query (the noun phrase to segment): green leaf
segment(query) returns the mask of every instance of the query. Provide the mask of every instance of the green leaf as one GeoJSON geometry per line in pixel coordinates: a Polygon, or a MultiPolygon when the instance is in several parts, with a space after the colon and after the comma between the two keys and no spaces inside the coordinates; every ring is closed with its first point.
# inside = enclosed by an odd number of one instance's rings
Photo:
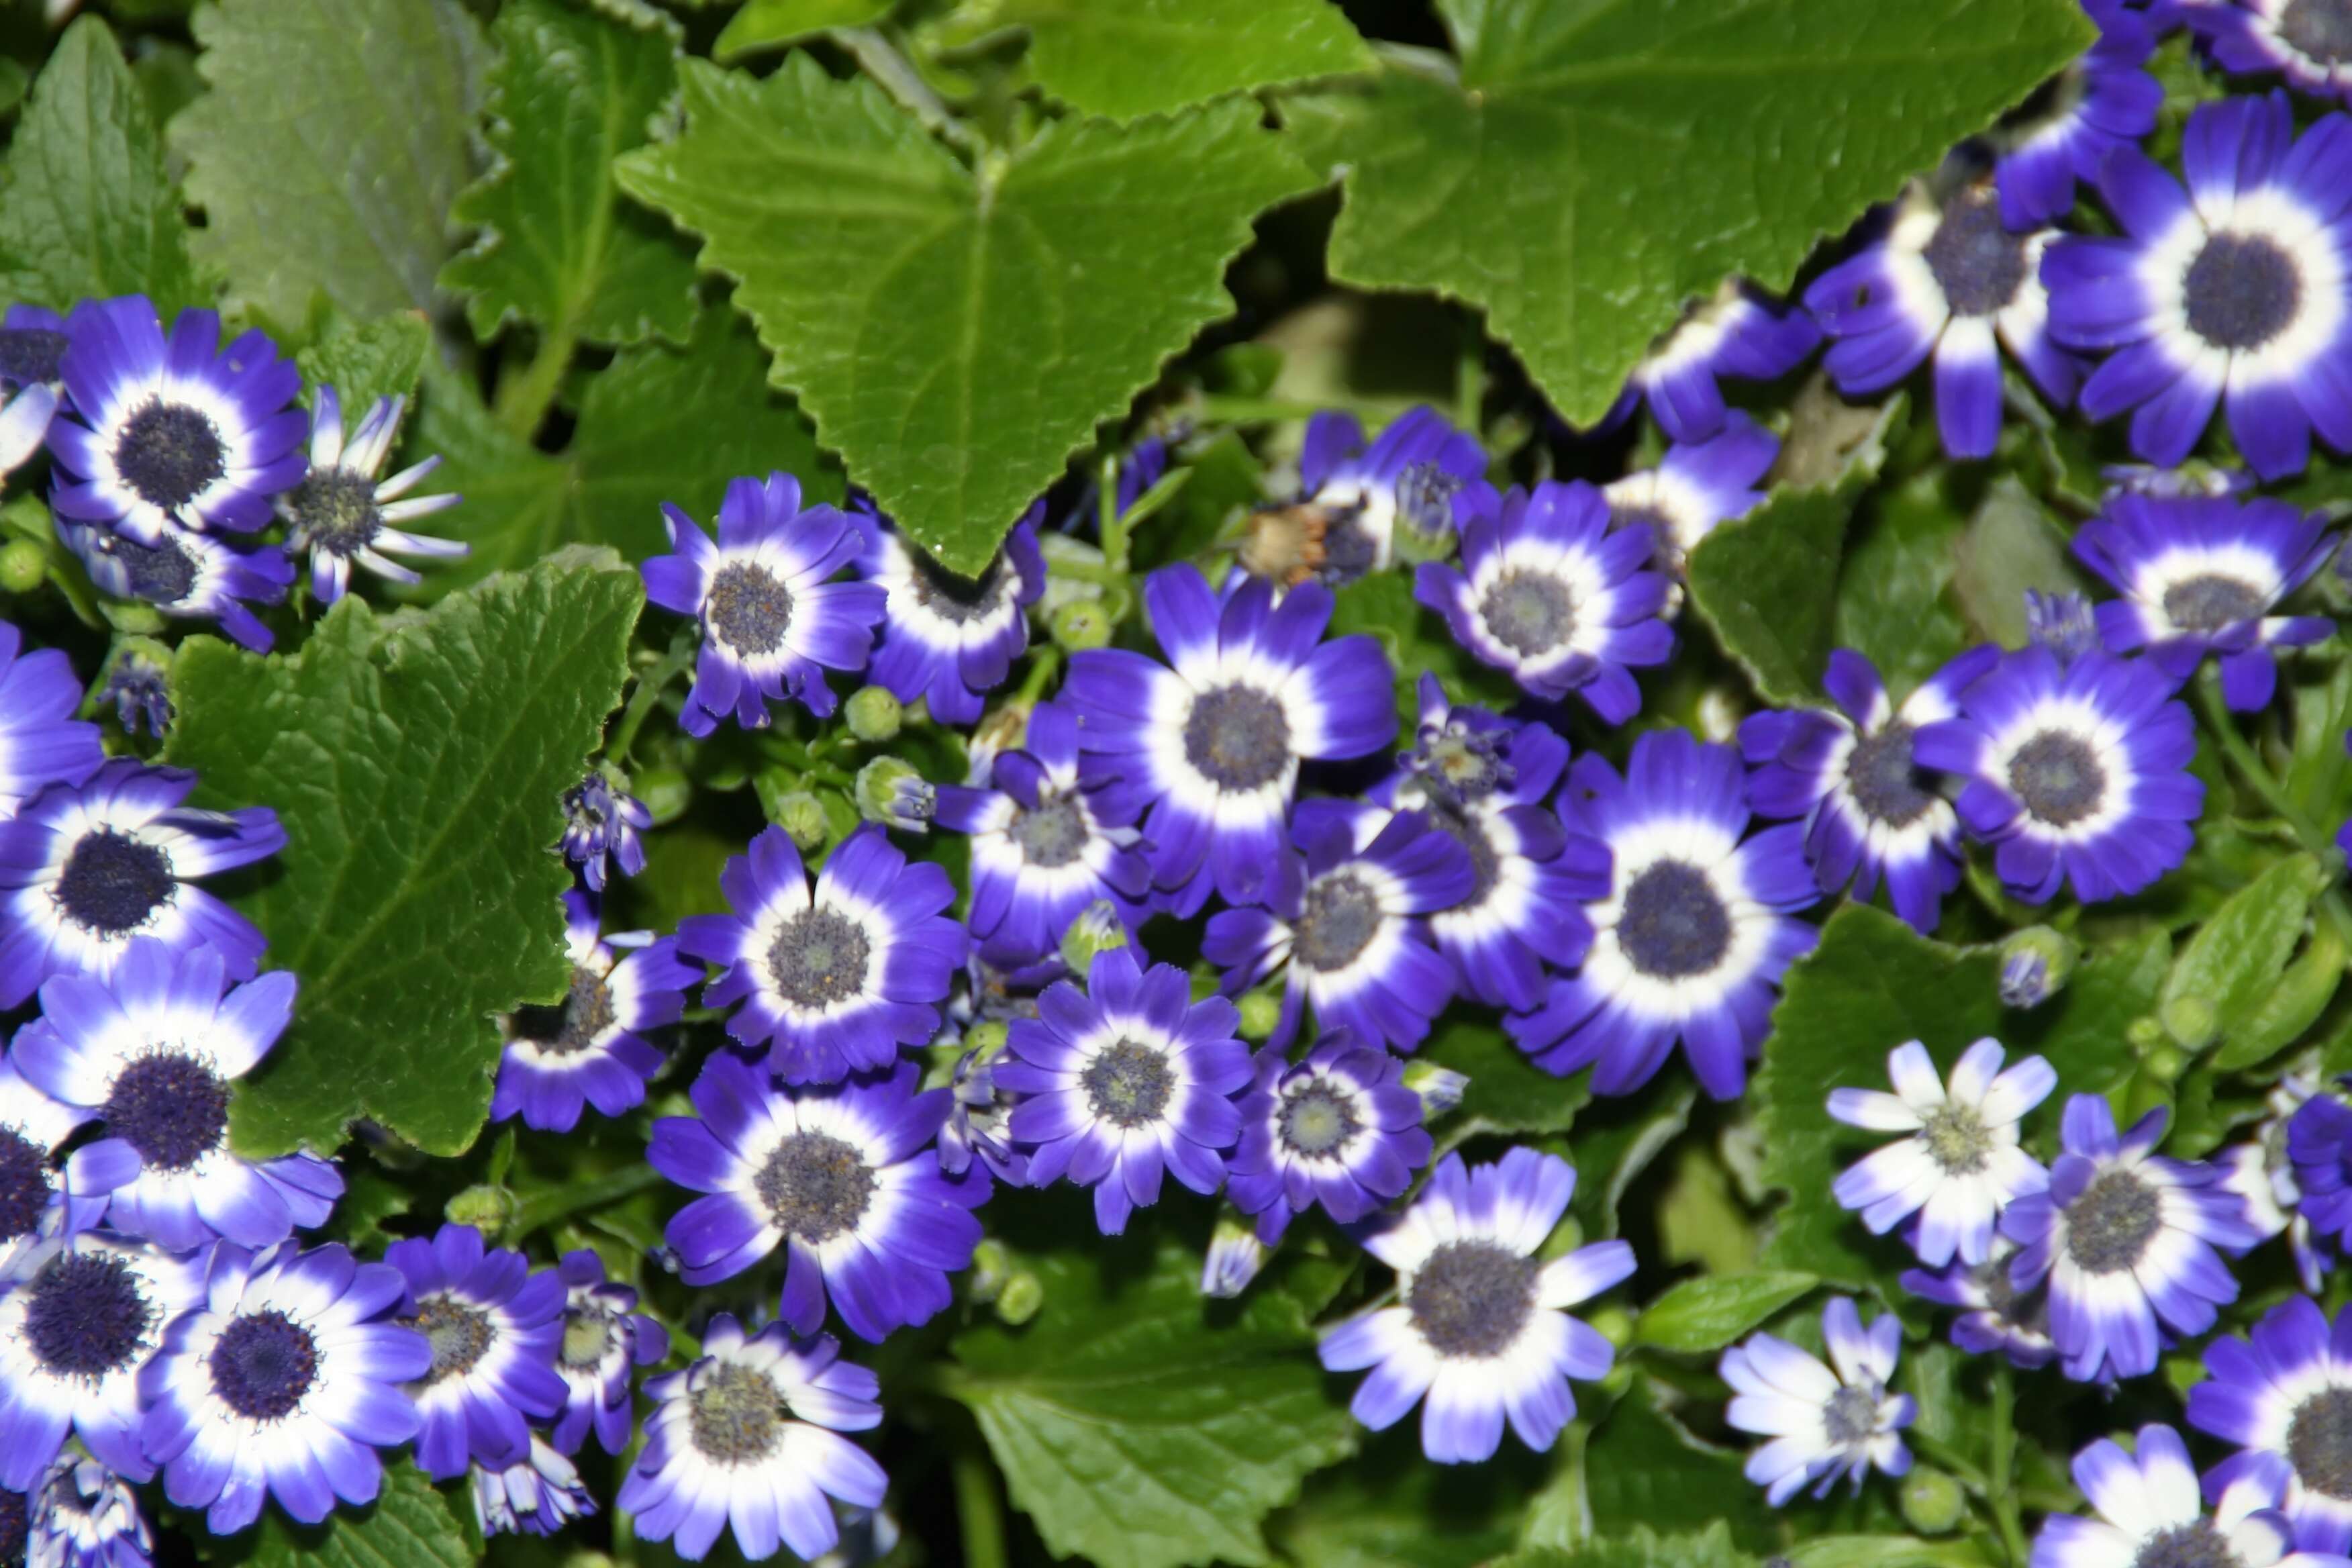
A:
{"type": "Polygon", "coordinates": [[[1298,1503],[1267,1520],[1266,1533],[1287,1562],[1320,1568],[1475,1568],[1509,1551],[1530,1491],[1539,1485],[1551,1460],[1511,1443],[1487,1463],[1446,1468],[1428,1463],[1421,1449],[1417,1422],[1407,1420],[1366,1439],[1362,1455],[1308,1478],[1298,1503]]]}
{"type": "Polygon", "coordinates": [[[1593,1533],[1605,1538],[1628,1534],[1665,1520],[1717,1520],[1742,1551],[1775,1550],[1783,1537],[1780,1517],[1765,1503],[1762,1491],[1741,1476],[1741,1455],[1698,1442],[1660,1407],[1657,1385],[1649,1378],[1638,1378],[1633,1387],[1614,1407],[1590,1437],[1586,1454],[1587,1500],[1593,1533]]]}
{"type": "Polygon", "coordinates": [[[1811,1291],[1819,1282],[1813,1275],[1801,1272],[1762,1271],[1744,1274],[1700,1276],[1676,1284],[1643,1310],[1637,1325],[1636,1342],[1664,1350],[1694,1353],[1717,1351],[1765,1321],[1811,1291]]]}
{"type": "Polygon", "coordinates": [[[2261,1064],[2296,1043],[2316,1023],[2333,999],[2344,977],[2347,954],[2344,940],[2333,920],[2316,919],[2308,945],[2286,968],[2274,984],[2261,995],[2210,1061],[2215,1071],[2235,1071],[2261,1064]]]}
{"type": "Polygon", "coordinates": [[[1470,1079],[1461,1104],[1443,1126],[1443,1145],[1450,1148],[1478,1133],[1561,1132],[1572,1126],[1578,1111],[1591,1100],[1588,1074],[1558,1077],[1545,1071],[1514,1046],[1492,1016],[1471,1016],[1456,1008],[1416,1054],[1419,1058],[1465,1074],[1470,1079]]]}
{"type": "Polygon", "coordinates": [[[1621,1233],[1621,1202],[1626,1190],[1685,1129],[1696,1097],[1696,1085],[1685,1081],[1660,1095],[1606,1100],[1579,1111],[1573,1150],[1580,1180],[1571,1200],[1571,1214],[1589,1237],[1613,1237],[1621,1233]]]}
{"type": "Polygon", "coordinates": [[[760,50],[778,47],[835,27],[868,26],[882,20],[894,9],[898,0],[748,0],[721,32],[712,47],[712,58],[726,63],[760,50]]]}
{"type": "Polygon", "coordinates": [[[86,15],[67,28],[42,70],[0,168],[0,298],[65,311],[81,299],[144,292],[166,318],[208,299],[190,260],[186,228],[159,132],[145,100],[105,22],[86,15]]]}
{"type": "Polygon", "coordinates": [[[992,11],[992,21],[1030,29],[1030,69],[1048,92],[1083,111],[1121,121],[1170,110],[1237,91],[1371,69],[1375,58],[1339,10],[1324,0],[1005,0],[992,11]]]}
{"type": "Polygon", "coordinates": [[[1293,100],[1285,108],[1323,168],[1346,171],[1346,200],[1329,244],[1333,277],[1371,288],[1437,290],[1486,308],[1490,330],[1511,343],[1563,417],[1586,426],[1601,418],[1650,341],[1729,273],[1785,289],[1821,235],[1837,232],[2028,94],[2093,40],[2090,29],[2069,0],[1440,0],[1460,57],[1459,83],[1392,68],[1365,89],[1293,100]]]}
{"type": "Polygon", "coordinates": [[[363,1509],[340,1509],[317,1527],[292,1523],[278,1510],[266,1510],[257,1530],[237,1538],[215,1561],[255,1568],[473,1568],[481,1557],[477,1544],[439,1492],[415,1467],[404,1459],[387,1466],[378,1500],[363,1509]]]}
{"type": "Polygon", "coordinates": [[[1786,1555],[1791,1568],[1989,1568],[1993,1560],[1972,1542],[1962,1541],[1937,1542],[1877,1534],[1822,1537],[1799,1545],[1786,1555]]]}
{"type": "Polygon", "coordinates": [[[1988,489],[1958,545],[1953,586],[1982,638],[2012,648],[2028,641],[2024,593],[2029,588],[2047,593],[2081,590],[2084,583],[2064,552],[2063,541],[2044,508],[2013,475],[2002,474],[1988,489]]]}
{"type": "Polygon", "coordinates": [[[468,321],[485,341],[514,321],[529,321],[558,342],[629,343],[653,333],[683,342],[695,321],[695,265],[672,231],[641,208],[622,203],[611,173],[614,159],[647,142],[647,124],[675,92],[674,45],[666,33],[631,28],[549,0],[520,0],[501,10],[494,27],[502,55],[490,78],[488,143],[497,162],[489,174],[457,196],[452,217],[482,231],[476,244],[441,269],[440,287],[467,299],[468,321]]]}
{"type": "Polygon", "coordinates": [[[1481,663],[1452,637],[1442,619],[1414,600],[1412,574],[1406,571],[1379,572],[1343,585],[1333,595],[1334,607],[1328,635],[1333,637],[1356,633],[1370,635],[1381,645],[1396,675],[1397,705],[1408,731],[1418,720],[1418,678],[1423,673],[1435,674],[1454,702],[1481,703],[1498,709],[1512,707],[1517,697],[1507,675],[1481,663]]]}
{"type": "Polygon", "coordinates": [[[1718,1520],[1698,1533],[1659,1533],[1646,1523],[1636,1525],[1628,1535],[1611,1539],[1588,1541],[1572,1547],[1535,1547],[1496,1560],[1492,1568],[1741,1568],[1754,1560],[1735,1547],[1727,1527],[1718,1520]]]}
{"type": "Polygon", "coordinates": [[[2211,1005],[2221,1040],[2235,1040],[2245,1031],[2260,1005],[2275,985],[2297,943],[2324,881],[2318,861],[2305,854],[2283,859],[2223,903],[2179,952],[2158,999],[2163,1007],[2195,999],[2211,1005]]]}
{"type": "Polygon", "coordinates": [[[1231,103],[1125,128],[1064,121],[975,176],[866,80],[835,82],[804,52],[763,81],[689,60],[681,70],[688,129],[677,142],[629,154],[617,164],[622,186],[704,237],[701,264],[740,279],[736,303],[758,321],[778,384],[793,389],[851,472],[916,541],[955,571],[978,572],[1024,507],[1196,331],[1231,309],[1220,281],[1224,263],[1248,242],[1255,213],[1313,184],[1281,141],[1260,127],[1255,104],[1231,103]]]}
{"type": "Polygon", "coordinates": [[[2293,686],[2294,750],[2282,781],[2290,797],[2305,815],[2326,825],[2340,821],[2352,805],[2352,753],[2348,755],[2344,736],[2352,726],[2352,658],[2337,657],[2314,669],[2315,660],[2296,660],[2282,670],[2293,686]]]}
{"type": "Polygon", "coordinates": [[[432,345],[430,324],[421,313],[405,311],[362,321],[338,319],[318,340],[297,353],[296,362],[305,383],[305,399],[313,396],[318,384],[335,386],[347,426],[354,426],[379,397],[413,395],[432,345]]]}
{"type": "Polygon", "coordinates": [[[171,680],[178,713],[165,759],[200,772],[203,804],[275,806],[289,846],[235,900],[270,940],[270,962],[296,972],[302,986],[294,1022],[263,1068],[238,1087],[232,1133],[248,1154],[337,1147],[350,1121],[367,1116],[434,1154],[462,1152],[482,1123],[500,1042],[492,1014],[559,999],[568,980],[558,899],[570,881],[554,845],[562,830],[561,792],[577,782],[625,683],[626,647],[643,595],[636,574],[607,552],[565,552],[523,575],[499,576],[424,614],[381,618],[355,595],[337,603],[296,656],[259,658],[205,637],[183,645],[171,680]]]}
{"type": "Polygon", "coordinates": [[[434,279],[448,251],[451,202],[471,174],[469,142],[475,126],[484,47],[477,25],[457,0],[223,0],[195,15],[201,72],[212,89],[172,121],[171,145],[188,161],[187,195],[206,211],[207,226],[194,239],[198,256],[226,271],[231,298],[281,321],[302,320],[315,289],[355,317],[435,306],[434,279]]]}
{"type": "Polygon", "coordinates": [[[22,103],[29,88],[31,79],[24,65],[13,58],[0,57],[0,117],[12,112],[22,103]]]}
{"type": "Polygon", "coordinates": [[[1957,547],[1967,523],[1947,497],[1949,470],[1937,470],[1871,497],[1840,571],[1832,625],[1832,645],[1855,649],[1872,661],[1898,701],[1973,641],[1953,589],[1957,547]]]}
{"type": "Polygon", "coordinates": [[[956,1335],[950,1392],[973,1411],[1017,1505],[1031,1516],[1050,1551],[1112,1568],[1165,1568],[1219,1560],[1258,1565],[1270,1560],[1258,1521],[1297,1495],[1302,1477],[1351,1451],[1356,1432],[1342,1403],[1329,1397],[1313,1352],[1314,1334],[1299,1302],[1261,1282],[1238,1304],[1210,1302],[1199,1294],[1200,1255],[1148,1226],[1124,1238],[1097,1238],[1074,1205],[1063,1209],[1087,1233],[1074,1245],[1021,1258],[1045,1286],[1045,1308],[1022,1329],[982,1324],[956,1335]]]}
{"type": "Polygon", "coordinates": [[[2011,1047],[2012,1057],[2036,1051],[2050,1061],[2068,1092],[2105,1093],[2125,1082],[2137,1068],[2137,1058],[2126,1035],[2131,1022],[2154,1011],[2171,961],[2170,941],[2161,929],[2145,931],[2116,947],[2086,957],[2057,997],[2028,1014],[2006,1017],[1996,1034],[2011,1047]]]}

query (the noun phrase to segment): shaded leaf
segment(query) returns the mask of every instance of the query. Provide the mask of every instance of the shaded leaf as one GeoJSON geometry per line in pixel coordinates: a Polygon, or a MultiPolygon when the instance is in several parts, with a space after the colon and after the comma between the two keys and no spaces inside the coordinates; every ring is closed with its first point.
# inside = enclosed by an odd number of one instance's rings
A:
{"type": "Polygon", "coordinates": [[[216,1561],[240,1563],[246,1568],[471,1568],[480,1560],[479,1545],[429,1480],[405,1459],[387,1465],[379,1499],[364,1509],[340,1509],[317,1527],[291,1523],[280,1510],[266,1508],[256,1530],[240,1537],[216,1561]]]}
{"type": "Polygon", "coordinates": [[[1622,1537],[1666,1520],[1715,1521],[1729,1532],[1733,1543],[1746,1552],[1769,1552],[1782,1543],[1781,1521],[1757,1488],[1741,1475],[1741,1455],[1699,1442],[1660,1408],[1658,1386],[1648,1378],[1641,1378],[1591,1435],[1586,1449],[1586,1480],[1591,1523],[1596,1536],[1622,1537]]]}
{"type": "Polygon", "coordinates": [[[992,22],[1029,28],[1028,67],[1048,92],[1084,111],[1119,120],[1166,111],[1234,92],[1371,69],[1374,57],[1339,9],[1324,0],[1003,0],[991,13],[992,22]]]}
{"type": "Polygon", "coordinates": [[[1810,1292],[1819,1281],[1813,1275],[1801,1272],[1760,1271],[1742,1274],[1709,1274],[1680,1282],[1643,1309],[1636,1327],[1636,1342],[1669,1352],[1697,1352],[1718,1351],[1810,1292]]]}
{"type": "Polygon", "coordinates": [[[719,36],[712,47],[713,58],[725,63],[760,50],[783,46],[835,27],[865,26],[883,20],[895,7],[898,0],[747,0],[719,36]]]}
{"type": "Polygon", "coordinates": [[[1966,530],[1966,519],[1950,505],[1946,491],[1948,471],[1935,471],[1873,495],[1841,565],[1832,625],[1832,646],[1851,648],[1872,659],[1897,701],[1973,641],[1954,590],[1957,547],[1966,530]]]}
{"type": "Polygon", "coordinates": [[[1588,1074],[1557,1077],[1538,1067],[1512,1043],[1493,1016],[1456,1008],[1416,1053],[1416,1058],[1465,1074],[1470,1079],[1461,1104],[1439,1128],[1442,1146],[1451,1147],[1477,1133],[1565,1132],[1591,1098],[1588,1074]]]}
{"type": "Polygon", "coordinates": [[[399,312],[362,322],[338,318],[318,340],[296,353],[296,362],[304,380],[304,401],[313,400],[319,384],[335,386],[347,427],[354,426],[380,396],[412,396],[432,346],[430,324],[417,312],[399,312]]]}
{"type": "Polygon", "coordinates": [[[2221,1040],[2235,1040],[2247,1027],[2256,1008],[2276,983],[2299,939],[2324,879],[2316,860],[2299,854],[2278,862],[2216,910],[2182,949],[2166,980],[2159,1000],[2163,1006],[2194,999],[2211,1005],[2221,1040]]]}

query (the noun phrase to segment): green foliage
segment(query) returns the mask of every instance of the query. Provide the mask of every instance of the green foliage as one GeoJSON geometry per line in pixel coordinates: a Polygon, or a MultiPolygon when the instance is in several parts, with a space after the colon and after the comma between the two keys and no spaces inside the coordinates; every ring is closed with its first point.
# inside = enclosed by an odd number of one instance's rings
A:
{"type": "Polygon", "coordinates": [[[1740,1455],[1698,1442],[1663,1408],[1664,1391],[1654,1380],[1637,1377],[1634,1385],[1598,1425],[1587,1443],[1583,1465],[1590,1522],[1594,1534],[1605,1539],[1627,1537],[1667,1521],[1712,1521],[1729,1532],[1733,1542],[1745,1551],[1768,1552],[1781,1544],[1781,1523],[1759,1489],[1742,1477],[1740,1455]]]}
{"type": "Polygon", "coordinates": [[[471,1568],[481,1560],[478,1543],[445,1499],[414,1465],[404,1461],[387,1467],[379,1500],[365,1509],[339,1510],[317,1527],[292,1523],[278,1510],[265,1509],[257,1529],[236,1538],[213,1562],[246,1568],[471,1568]]]}
{"type": "Polygon", "coordinates": [[[315,342],[297,353],[296,360],[310,398],[320,384],[335,386],[348,426],[354,426],[378,398],[387,396],[409,397],[415,391],[432,345],[430,326],[421,313],[403,312],[367,321],[335,321],[315,342]]]}
{"type": "Polygon", "coordinates": [[[1369,70],[1374,58],[1338,8],[1323,0],[1003,0],[992,9],[993,21],[1029,29],[1029,67],[1048,92],[1086,112],[1122,120],[1171,110],[1236,91],[1369,70]]]}
{"type": "Polygon", "coordinates": [[[780,47],[835,27],[866,26],[884,19],[895,7],[898,0],[746,0],[713,44],[712,56],[724,63],[768,47],[780,47]]]}
{"type": "Polygon", "coordinates": [[[1819,1283],[1813,1275],[1799,1272],[1763,1271],[1740,1274],[1711,1274],[1679,1282],[1643,1310],[1637,1328],[1637,1342],[1662,1350],[1685,1352],[1707,1352],[1720,1350],[1806,1295],[1819,1283]]]}
{"type": "Polygon", "coordinates": [[[1648,1524],[1637,1525],[1628,1536],[1585,1542],[1572,1548],[1538,1547],[1498,1559],[1493,1568],[1741,1568],[1754,1559],[1734,1548],[1727,1528],[1719,1521],[1696,1532],[1659,1532],[1648,1524]]]}
{"type": "Polygon", "coordinates": [[[1590,1074],[1557,1077],[1538,1067],[1510,1041],[1497,1023],[1486,1018],[1457,1017],[1441,1026],[1416,1054],[1417,1058],[1467,1075],[1469,1081],[1459,1107],[1438,1131],[1441,1147],[1451,1147],[1483,1133],[1563,1132],[1572,1125],[1579,1110],[1591,1101],[1590,1074]]]}
{"type": "Polygon", "coordinates": [[[355,596],[339,602],[296,656],[263,659],[207,638],[186,644],[173,666],[172,691],[179,714],[166,758],[200,773],[205,805],[274,804],[289,837],[268,876],[252,878],[235,900],[270,940],[272,963],[295,971],[302,984],[295,1021],[262,1071],[239,1085],[231,1131],[247,1153],[340,1146],[348,1122],[364,1115],[433,1153],[462,1152],[482,1123],[500,1042],[490,1014],[561,998],[568,980],[558,899],[570,879],[551,848],[562,828],[561,792],[576,783],[621,690],[627,641],[643,595],[636,576],[612,555],[566,552],[520,575],[499,576],[419,617],[381,617],[355,596]]]}
{"type": "Polygon", "coordinates": [[[1972,643],[1972,637],[1954,588],[1957,544],[1966,532],[1967,519],[1949,501],[1950,471],[1938,469],[1874,493],[1866,503],[1839,571],[1832,637],[1833,645],[1856,650],[1873,662],[1897,701],[1972,643]]]}
{"type": "Polygon", "coordinates": [[[1435,1467],[1422,1455],[1417,1423],[1407,1420],[1381,1434],[1366,1434],[1364,1451],[1349,1464],[1326,1468],[1308,1478],[1298,1502],[1269,1519],[1265,1531],[1286,1561],[1317,1568],[1475,1568],[1509,1552],[1528,1496],[1553,1458],[1508,1446],[1491,1461],[1475,1466],[1435,1467]]]}
{"type": "Polygon", "coordinates": [[[2158,1002],[2168,1009],[2189,1000],[2210,1005],[2230,1066],[2260,1059],[2262,1055],[2246,1056],[2248,1030],[2270,996],[2299,939],[2323,879],[2317,863],[2306,855],[2283,859],[2218,908],[2180,952],[2167,978],[2158,1002]]]}

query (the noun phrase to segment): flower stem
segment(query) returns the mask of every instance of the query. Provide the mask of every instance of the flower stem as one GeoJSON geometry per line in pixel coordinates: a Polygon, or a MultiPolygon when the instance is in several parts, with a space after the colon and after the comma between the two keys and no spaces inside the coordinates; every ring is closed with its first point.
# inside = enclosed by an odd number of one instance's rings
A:
{"type": "Polygon", "coordinates": [[[2021,1527],[2019,1501],[2013,1478],[2015,1447],[2013,1373],[2005,1356],[1995,1359],[1993,1371],[1990,1467],[1988,1499],[2011,1568],[2028,1568],[2029,1551],[2021,1527]]]}
{"type": "Polygon", "coordinates": [[[574,1215],[607,1205],[660,1184],[665,1178],[649,1164],[637,1164],[614,1171],[604,1176],[551,1190],[520,1205],[505,1229],[503,1241],[510,1246],[541,1229],[574,1215]]]}
{"type": "MultiPolygon", "coordinates": [[[[2195,683],[2195,698],[2201,717],[2235,773],[2293,832],[2303,848],[2332,869],[2336,847],[2331,838],[2299,807],[2240,730],[2226,709],[2216,670],[2201,671],[2195,683]]],[[[2329,884],[2320,896],[2319,906],[2352,952],[2352,905],[2348,905],[2331,873],[2329,884]]]]}
{"type": "Polygon", "coordinates": [[[578,343],[574,324],[568,320],[549,327],[541,336],[529,362],[512,374],[501,374],[494,398],[494,414],[500,426],[520,441],[532,442],[555,399],[578,343]]]}
{"type": "Polygon", "coordinates": [[[969,1568],[1006,1568],[1009,1562],[1003,1510],[997,1495],[995,1476],[986,1458],[975,1447],[960,1445],[950,1464],[960,1524],[963,1558],[969,1568]]]}
{"type": "Polygon", "coordinates": [[[699,632],[692,626],[682,628],[661,660],[639,677],[627,706],[605,747],[606,756],[617,765],[625,766],[637,732],[672,679],[692,666],[699,647],[699,632]]]}

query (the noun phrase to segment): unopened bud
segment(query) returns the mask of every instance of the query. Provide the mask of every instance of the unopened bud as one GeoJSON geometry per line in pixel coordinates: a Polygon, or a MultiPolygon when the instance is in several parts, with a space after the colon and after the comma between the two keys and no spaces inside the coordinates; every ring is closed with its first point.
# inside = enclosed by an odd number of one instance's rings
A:
{"type": "Polygon", "coordinates": [[[2038,1006],[2063,986],[2070,975],[2079,952],[2074,942],[2048,925],[2039,925],[2018,931],[2004,942],[1999,984],[2000,998],[2004,1006],[2021,1009],[2038,1006]]]}
{"type": "Polygon", "coordinates": [[[1738,695],[1721,688],[1711,688],[1701,695],[1695,714],[1696,728],[1703,739],[1714,743],[1726,745],[1735,740],[1744,713],[1744,704],[1738,695]]]}
{"type": "Polygon", "coordinates": [[[1444,560],[1453,553],[1455,542],[1454,498],[1466,482],[1431,461],[1409,465],[1396,479],[1392,548],[1399,562],[1406,563],[1444,560]]]}
{"type": "Polygon", "coordinates": [[[1455,1109],[1460,1104],[1471,1082],[1467,1075],[1427,1061],[1414,1060],[1406,1065],[1402,1079],[1403,1085],[1421,1097],[1424,1123],[1455,1109]]]}
{"type": "Polygon", "coordinates": [[[1055,643],[1072,652],[1094,650],[1108,646],[1114,627],[1107,607],[1100,600],[1079,599],[1059,605],[1050,616],[1050,631],[1055,643]]]}
{"type": "Polygon", "coordinates": [[[1634,1333],[1635,1324],[1633,1316],[1621,1307],[1612,1305],[1603,1307],[1585,1314],[1589,1325],[1602,1336],[1613,1347],[1622,1350],[1631,1343],[1634,1333]]]}
{"type": "Polygon", "coordinates": [[[1918,1533],[1930,1536],[1945,1534],[1958,1528],[1965,1510],[1965,1498],[1959,1483],[1953,1477],[1930,1467],[1916,1465],[1902,1485],[1899,1496],[1900,1509],[1905,1521],[1918,1533]]]}
{"type": "Polygon", "coordinates": [[[1088,973],[1094,956],[1100,952],[1129,945],[1129,936],[1116,907],[1108,900],[1097,900],[1073,920],[1061,939],[1059,949],[1063,961],[1075,974],[1088,973]]]}
{"type": "Polygon", "coordinates": [[[2218,1012],[2211,1001],[2200,996],[2182,996],[2165,1003],[2159,1010],[2158,1019],[2166,1034],[2183,1049],[2191,1053],[2200,1052],[2211,1044],[2217,1037],[2219,1028],[2218,1012]]]}
{"type": "Polygon", "coordinates": [[[1263,1040],[1270,1037],[1279,1023],[1283,1008],[1280,995],[1263,991],[1247,994],[1238,999],[1239,1031],[1243,1037],[1254,1040],[1263,1040]]]}
{"type": "Polygon", "coordinates": [[[2187,1052],[2171,1044],[2159,1044],[2142,1058],[2142,1070],[2147,1078],[2158,1083],[2168,1084],[2175,1082],[2188,1067],[2190,1058],[2187,1052]]]}
{"type": "Polygon", "coordinates": [[[971,1300],[982,1303],[996,1300],[1014,1271],[1010,1253],[1002,1242],[992,1237],[984,1237],[974,1247],[971,1271],[965,1283],[971,1300]]]}
{"type": "Polygon", "coordinates": [[[1202,1295],[1217,1299],[1237,1298],[1261,1270],[1269,1250],[1258,1240],[1253,1229],[1236,1218],[1226,1216],[1219,1218],[1206,1255],[1200,1287],[1202,1295]]]}
{"type": "Polygon", "coordinates": [[[903,724],[905,710],[898,697],[886,688],[869,684],[853,694],[845,705],[845,717],[850,731],[858,740],[868,742],[888,742],[898,734],[903,724]]]}
{"type": "Polygon", "coordinates": [[[445,1217],[451,1223],[471,1226],[493,1239],[512,1221],[520,1205],[511,1192],[500,1185],[474,1185],[461,1191],[449,1199],[445,1207],[445,1217]]]}
{"type": "Polygon", "coordinates": [[[998,1318],[1009,1325],[1018,1326],[1033,1319],[1045,1302],[1045,1294],[1042,1282],[1034,1273],[1024,1269],[1013,1274],[1006,1279],[996,1297],[995,1307],[998,1318]]]}
{"type": "Polygon", "coordinates": [[[823,803],[814,795],[805,791],[792,791],[780,795],[773,805],[774,820],[803,853],[810,853],[821,848],[829,839],[829,825],[823,803]]]}
{"type": "Polygon", "coordinates": [[[925,833],[937,808],[936,790],[922,778],[918,768],[899,759],[885,756],[867,763],[856,776],[854,795],[861,816],[867,821],[878,823],[898,831],[925,833]]]}
{"type": "Polygon", "coordinates": [[[46,553],[37,542],[18,538],[0,547],[0,591],[19,595],[37,590],[45,579],[47,567],[46,553]]]}

